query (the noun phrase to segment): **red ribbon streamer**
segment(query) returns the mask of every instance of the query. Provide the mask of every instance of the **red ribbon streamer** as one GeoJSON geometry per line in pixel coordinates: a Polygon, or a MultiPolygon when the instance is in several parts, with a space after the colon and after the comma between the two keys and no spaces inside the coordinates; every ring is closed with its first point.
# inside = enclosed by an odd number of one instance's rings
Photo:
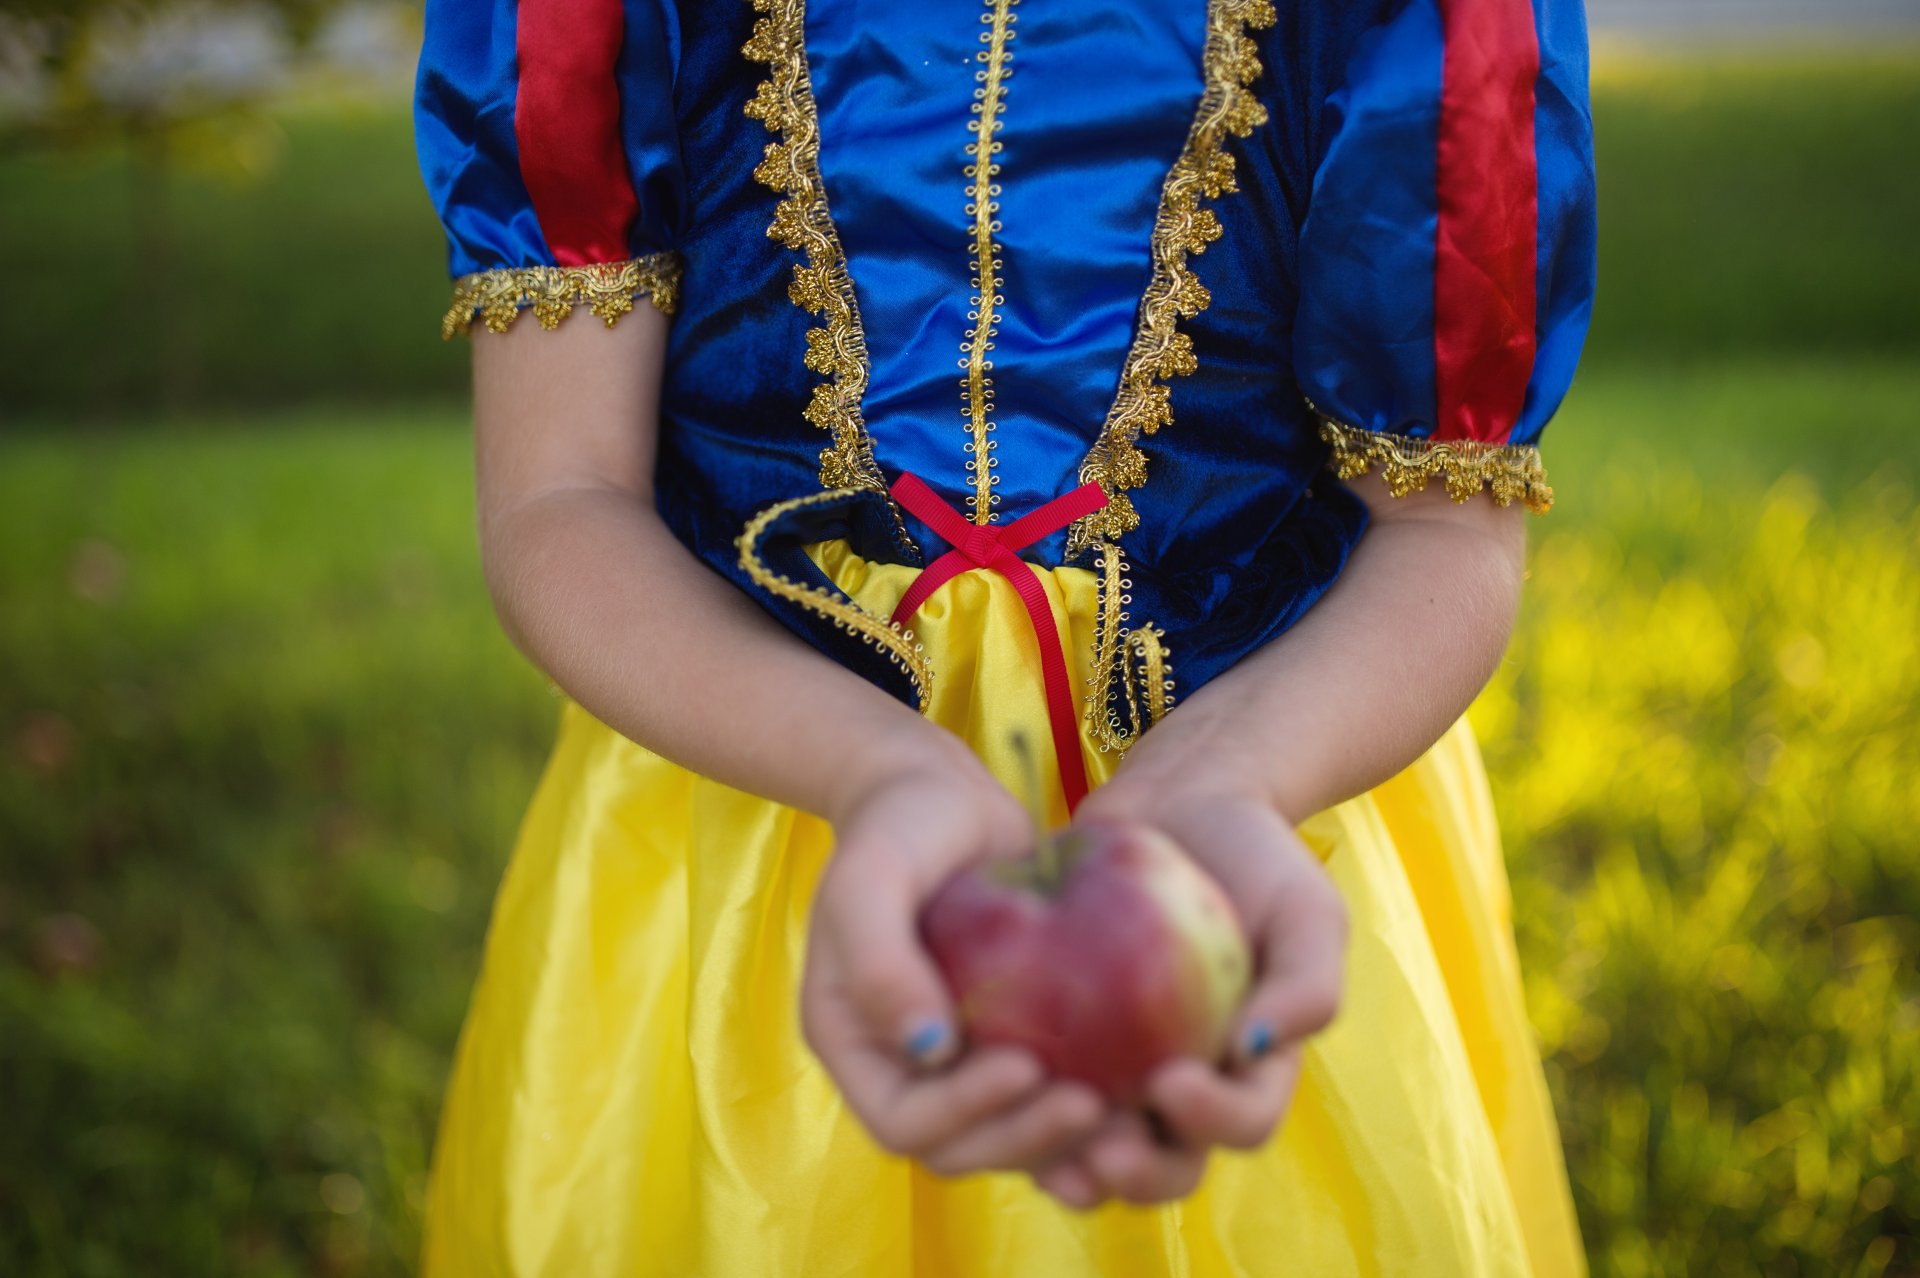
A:
{"type": "Polygon", "coordinates": [[[1005,526],[973,524],[912,473],[903,473],[891,488],[893,498],[953,547],[918,575],[894,612],[893,622],[905,626],[931,594],[959,574],[976,567],[996,571],[1014,586],[1027,610],[1037,644],[1057,762],[1069,813],[1076,809],[1088,790],[1065,654],[1048,598],[1034,568],[1015,553],[1107,505],[1107,497],[1098,483],[1086,483],[1005,526]]]}

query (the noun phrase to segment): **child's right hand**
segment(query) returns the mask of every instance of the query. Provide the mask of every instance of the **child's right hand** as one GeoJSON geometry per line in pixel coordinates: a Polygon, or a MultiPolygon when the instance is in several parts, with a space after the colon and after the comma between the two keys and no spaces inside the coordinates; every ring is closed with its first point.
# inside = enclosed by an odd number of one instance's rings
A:
{"type": "Polygon", "coordinates": [[[1034,837],[1030,819],[1017,801],[962,749],[936,767],[903,770],[858,796],[836,820],[836,848],[815,897],[801,1004],[803,1028],[808,1042],[867,1129],[881,1146],[949,1177],[995,1169],[1036,1171],[1079,1147],[1103,1122],[1106,1110],[1095,1092],[1083,1085],[1047,1080],[1032,1054],[1008,1047],[966,1048],[942,979],[918,939],[917,917],[922,905],[954,871],[978,859],[1029,851],[1034,837]]]}

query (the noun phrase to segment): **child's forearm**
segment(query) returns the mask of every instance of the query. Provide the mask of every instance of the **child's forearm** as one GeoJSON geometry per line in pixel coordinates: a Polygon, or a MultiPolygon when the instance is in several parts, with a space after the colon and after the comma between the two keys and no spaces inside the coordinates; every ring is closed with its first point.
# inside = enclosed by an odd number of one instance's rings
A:
{"type": "Polygon", "coordinates": [[[1496,668],[1510,635],[1524,570],[1524,516],[1518,508],[1498,509],[1485,499],[1454,507],[1438,489],[1401,500],[1386,497],[1377,480],[1367,479],[1360,490],[1376,516],[1333,589],[1292,630],[1192,696],[1135,746],[1120,776],[1184,790],[1226,789],[1257,792],[1295,821],[1365,791],[1411,764],[1458,719],[1496,668]]]}
{"type": "Polygon", "coordinates": [[[652,504],[652,458],[664,320],[642,310],[613,330],[572,322],[549,334],[530,324],[475,340],[475,380],[481,549],[488,582],[504,626],[520,648],[570,696],[621,734],[704,775],[831,819],[851,809],[865,791],[916,768],[969,776],[965,747],[912,710],[802,642],[684,549],[652,504]]]}
{"type": "Polygon", "coordinates": [[[511,511],[494,528],[490,572],[503,621],[521,649],[575,700],[624,735],[704,775],[830,818],[848,809],[887,772],[950,766],[946,757],[959,742],[926,722],[918,714],[808,647],[687,553],[658,517],[618,490],[577,490],[546,495],[511,511]]]}

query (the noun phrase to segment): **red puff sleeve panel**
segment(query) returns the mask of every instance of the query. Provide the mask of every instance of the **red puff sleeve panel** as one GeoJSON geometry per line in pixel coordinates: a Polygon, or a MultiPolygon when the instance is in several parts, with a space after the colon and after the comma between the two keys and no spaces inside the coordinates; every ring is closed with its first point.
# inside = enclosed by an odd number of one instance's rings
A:
{"type": "Polygon", "coordinates": [[[1333,467],[1345,479],[1378,469],[1398,496],[1440,478],[1458,501],[1488,489],[1496,501],[1544,510],[1552,502],[1536,442],[1570,385],[1589,317],[1594,281],[1594,192],[1584,19],[1579,0],[1355,0],[1318,11],[1316,33],[1332,51],[1333,76],[1310,144],[1314,174],[1299,246],[1301,290],[1294,333],[1294,363],[1301,389],[1320,416],[1333,467]]]}
{"type": "Polygon", "coordinates": [[[430,0],[416,102],[417,135],[423,172],[448,236],[456,298],[443,326],[447,335],[466,330],[476,315],[497,332],[528,308],[549,329],[582,304],[611,326],[642,296],[669,313],[676,300],[680,269],[674,248],[685,203],[673,93],[679,34],[671,8],[656,0],[430,0]]]}

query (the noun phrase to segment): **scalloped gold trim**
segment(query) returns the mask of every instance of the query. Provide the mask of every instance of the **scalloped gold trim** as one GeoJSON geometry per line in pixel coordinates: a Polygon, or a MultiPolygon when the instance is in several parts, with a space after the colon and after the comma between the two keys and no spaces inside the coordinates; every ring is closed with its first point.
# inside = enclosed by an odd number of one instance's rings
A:
{"type": "Polygon", "coordinates": [[[1124,755],[1139,736],[1168,713],[1175,700],[1175,684],[1162,630],[1148,622],[1135,629],[1126,628],[1130,583],[1123,554],[1116,542],[1101,542],[1093,668],[1086,698],[1086,723],[1090,736],[1099,749],[1124,755]],[[1127,722],[1123,722],[1111,699],[1117,680],[1127,708],[1127,722]]]}
{"type": "Polygon", "coordinates": [[[1001,168],[994,158],[1003,147],[996,139],[1011,55],[1008,44],[1015,37],[1012,0],[985,0],[987,11],[980,19],[988,28],[979,35],[983,47],[974,57],[984,66],[974,74],[981,87],[974,89],[972,140],[965,149],[970,161],[964,170],[969,184],[966,212],[971,219],[974,257],[970,319],[972,326],[962,344],[962,400],[971,429],[966,470],[973,488],[967,499],[969,515],[977,525],[996,520],[993,437],[991,362],[987,356],[998,328],[999,306],[1003,303],[1000,249],[996,242],[999,186],[994,180],[1001,168]]]}
{"type": "Polygon", "coordinates": [[[805,256],[805,264],[795,264],[788,295],[800,307],[824,318],[824,326],[807,331],[805,365],[828,379],[816,386],[804,416],[831,434],[831,441],[820,455],[820,482],[827,488],[855,487],[887,492],[860,407],[870,376],[870,360],[847,262],[830,214],[818,162],[820,130],[805,47],[805,0],[750,0],[761,14],[743,51],[748,59],[769,64],[769,74],[744,110],[779,139],[768,144],[753,176],[782,196],[766,235],[805,256]]]}
{"type": "Polygon", "coordinates": [[[504,333],[525,309],[531,309],[543,329],[554,330],[579,304],[583,303],[610,328],[633,309],[634,299],[644,296],[662,313],[670,315],[677,310],[683,266],[677,253],[661,252],[619,262],[570,267],[544,266],[496,269],[466,275],[455,281],[452,302],[442,321],[443,341],[469,332],[477,314],[491,333],[504,333]]]}
{"type": "Polygon", "coordinates": [[[1452,500],[1463,504],[1485,488],[1498,506],[1504,507],[1519,501],[1535,514],[1544,514],[1552,507],[1554,496],[1537,446],[1494,444],[1477,441],[1435,441],[1364,430],[1334,420],[1317,411],[1321,438],[1333,448],[1328,465],[1342,481],[1357,478],[1377,468],[1393,497],[1403,497],[1424,489],[1432,478],[1441,477],[1452,500]]]}
{"type": "Polygon", "coordinates": [[[754,583],[779,598],[794,602],[832,620],[836,627],[875,647],[912,679],[922,714],[930,707],[933,672],[922,647],[906,629],[888,619],[879,618],[852,601],[818,588],[802,584],[771,570],[758,555],[758,543],[771,523],[793,510],[850,496],[863,490],[855,485],[775,503],[752,517],[736,540],[740,566],[754,583]]]}
{"type": "Polygon", "coordinates": [[[1205,86],[1185,145],[1165,179],[1151,240],[1153,272],[1142,298],[1135,337],[1124,365],[1118,391],[1102,431],[1078,472],[1083,482],[1099,482],[1110,500],[1105,508],[1076,522],[1068,536],[1068,558],[1138,527],[1139,517],[1126,493],[1147,482],[1146,457],[1136,445],[1141,434],[1151,434],[1172,420],[1168,379],[1193,372],[1197,366],[1190,335],[1178,331],[1178,320],[1198,315],[1210,305],[1211,296],[1187,262],[1223,233],[1217,214],[1200,203],[1237,190],[1234,159],[1224,148],[1228,135],[1245,138],[1268,119],[1268,112],[1247,87],[1263,72],[1256,44],[1247,31],[1271,27],[1278,18],[1271,0],[1209,0],[1202,72],[1205,86]]]}

